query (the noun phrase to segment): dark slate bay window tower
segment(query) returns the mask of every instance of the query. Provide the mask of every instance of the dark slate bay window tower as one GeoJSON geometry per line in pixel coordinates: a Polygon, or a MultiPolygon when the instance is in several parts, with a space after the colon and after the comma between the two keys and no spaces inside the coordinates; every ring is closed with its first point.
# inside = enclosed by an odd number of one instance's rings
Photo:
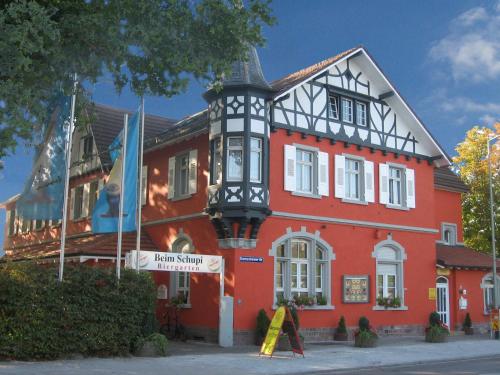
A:
{"type": "Polygon", "coordinates": [[[252,46],[248,53],[247,61],[240,61],[233,64],[231,75],[222,81],[222,90],[218,92],[211,88],[203,95],[209,104],[210,150],[210,179],[208,191],[208,212],[216,230],[221,248],[255,248],[257,234],[260,226],[269,214],[269,110],[267,101],[272,91],[264,77],[256,50],[252,46]]]}

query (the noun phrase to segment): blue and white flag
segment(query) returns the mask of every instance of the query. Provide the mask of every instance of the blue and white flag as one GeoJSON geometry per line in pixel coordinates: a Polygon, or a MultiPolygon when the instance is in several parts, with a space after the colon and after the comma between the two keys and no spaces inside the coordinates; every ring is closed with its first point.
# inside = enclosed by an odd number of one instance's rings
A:
{"type": "Polygon", "coordinates": [[[99,197],[96,203],[92,216],[92,233],[107,233],[118,232],[119,211],[120,199],[121,195],[124,194],[123,208],[123,232],[136,231],[136,225],[137,190],[138,174],[138,138],[140,115],[140,110],[128,121],[127,131],[126,162],[124,187],[121,186],[122,174],[122,154],[123,130],[110,145],[108,150],[114,163],[107,182],[99,193],[99,197]]]}
{"type": "Polygon", "coordinates": [[[49,121],[44,126],[43,136],[35,154],[32,172],[19,199],[16,203],[17,214],[24,219],[53,220],[62,219],[65,175],[66,175],[66,147],[70,125],[70,118],[71,98],[61,95],[54,102],[49,111],[49,121]]]}

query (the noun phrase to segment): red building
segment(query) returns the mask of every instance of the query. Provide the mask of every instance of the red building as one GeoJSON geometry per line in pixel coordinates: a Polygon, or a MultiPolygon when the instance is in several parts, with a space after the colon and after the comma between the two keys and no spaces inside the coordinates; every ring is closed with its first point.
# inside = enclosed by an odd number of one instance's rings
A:
{"type": "MultiPolygon", "coordinates": [[[[233,299],[227,322],[219,322],[219,276],[200,274],[155,272],[155,280],[169,295],[185,298],[180,318],[192,336],[215,342],[220,323],[232,326],[235,344],[253,342],[257,311],[263,307],[270,316],[281,301],[294,299],[305,307],[300,313],[301,331],[308,341],[330,339],[341,315],[345,316],[348,326],[354,326],[363,315],[382,333],[422,333],[430,312],[437,310],[452,329],[459,328],[467,311],[477,328],[487,323],[491,292],[490,258],[463,246],[461,215],[461,195],[467,189],[449,169],[450,159],[364,48],[357,47],[271,83],[265,80],[255,48],[250,51],[248,61],[234,64],[232,75],[223,81],[223,91],[208,90],[204,95],[209,108],[179,121],[146,115],[141,249],[221,255],[225,261],[225,294],[233,299]]],[[[99,191],[111,166],[107,148],[121,128],[123,111],[96,104],[92,124],[74,137],[67,253],[66,261],[89,262],[115,262],[116,235],[92,235],[89,217],[99,191]]],[[[17,218],[14,197],[2,205],[8,211],[5,241],[6,258],[58,262],[59,224],[17,218]]],[[[124,250],[134,249],[135,234],[125,234],[124,250]]],[[[167,301],[159,299],[159,318],[167,301]]]]}

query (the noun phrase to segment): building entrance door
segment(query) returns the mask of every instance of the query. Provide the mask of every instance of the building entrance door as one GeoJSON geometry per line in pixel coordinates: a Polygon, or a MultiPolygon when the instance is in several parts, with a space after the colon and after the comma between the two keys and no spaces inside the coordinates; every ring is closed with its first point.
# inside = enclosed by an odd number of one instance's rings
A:
{"type": "Polygon", "coordinates": [[[438,277],[436,283],[437,298],[436,301],[436,310],[440,317],[441,321],[449,327],[450,327],[450,323],[449,300],[449,292],[448,279],[444,277],[438,277]]]}

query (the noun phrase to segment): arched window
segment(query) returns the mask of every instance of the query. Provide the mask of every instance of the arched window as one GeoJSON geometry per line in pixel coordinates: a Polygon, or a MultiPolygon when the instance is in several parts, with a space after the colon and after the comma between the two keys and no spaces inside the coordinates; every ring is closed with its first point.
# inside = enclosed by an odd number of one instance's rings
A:
{"type": "Polygon", "coordinates": [[[376,245],[372,255],[376,260],[376,299],[387,298],[393,299],[395,298],[399,298],[402,307],[404,304],[403,261],[407,258],[403,247],[396,242],[389,239],[376,245]]]}
{"type": "MultiPolygon", "coordinates": [[[[188,305],[190,304],[190,272],[171,272],[171,296],[179,298],[183,301],[183,304],[188,305]]],[[[194,250],[191,239],[187,235],[181,234],[174,242],[172,245],[172,252],[177,253],[192,253],[194,250]]]]}
{"type": "Polygon", "coordinates": [[[334,257],[330,246],[316,236],[303,231],[288,234],[282,237],[275,242],[270,254],[275,256],[275,303],[285,300],[301,300],[302,302],[309,301],[318,305],[330,305],[331,301],[330,291],[331,269],[330,262],[334,257]]]}
{"type": "MultiPolygon", "coordinates": [[[[494,302],[493,299],[494,285],[492,272],[483,277],[482,281],[480,285],[483,291],[483,301],[484,313],[488,315],[493,306],[494,302]]],[[[500,304],[500,290],[497,290],[497,304],[500,304]]],[[[500,289],[500,278],[497,274],[497,288],[500,289]]]]}

